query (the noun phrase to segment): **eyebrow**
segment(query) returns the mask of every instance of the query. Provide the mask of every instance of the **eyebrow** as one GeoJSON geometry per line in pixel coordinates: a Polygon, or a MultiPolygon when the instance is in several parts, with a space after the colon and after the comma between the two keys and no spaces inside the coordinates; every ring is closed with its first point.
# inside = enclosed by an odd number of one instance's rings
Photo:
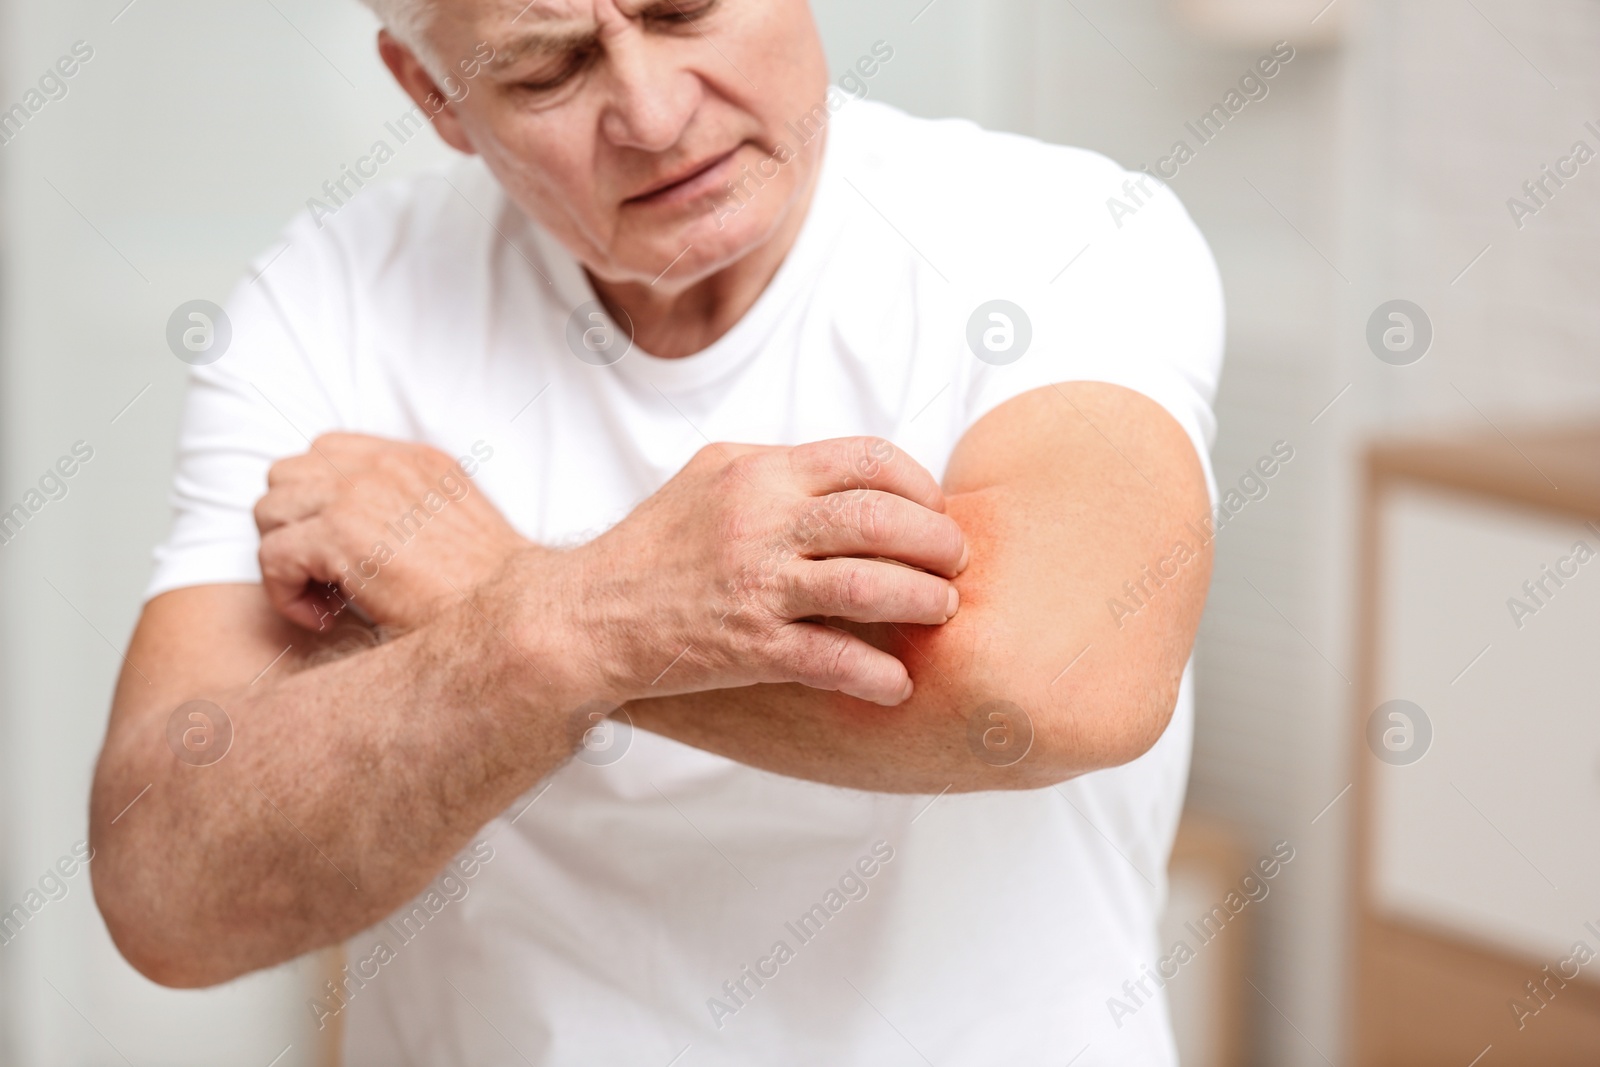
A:
{"type": "Polygon", "coordinates": [[[592,26],[571,25],[567,27],[556,26],[519,34],[495,49],[495,54],[489,65],[492,70],[504,70],[530,58],[543,58],[562,55],[596,46],[598,42],[598,30],[592,26]]]}
{"type": "MultiPolygon", "coordinates": [[[[491,70],[502,71],[530,58],[546,58],[597,47],[599,40],[598,29],[591,24],[562,20],[560,15],[545,14],[549,26],[520,33],[496,48],[494,57],[488,65],[491,70]]],[[[655,12],[682,11],[676,0],[642,0],[630,17],[646,16],[655,12]]],[[[543,0],[532,0],[512,22],[520,21],[531,12],[537,15],[543,0]]]]}

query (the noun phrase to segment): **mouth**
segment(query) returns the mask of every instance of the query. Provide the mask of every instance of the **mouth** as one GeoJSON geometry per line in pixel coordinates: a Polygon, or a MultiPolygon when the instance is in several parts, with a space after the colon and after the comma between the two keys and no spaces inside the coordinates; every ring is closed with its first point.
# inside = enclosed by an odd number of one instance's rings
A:
{"type": "Polygon", "coordinates": [[[722,172],[739,150],[739,146],[727,152],[699,162],[650,186],[625,200],[624,205],[649,206],[682,202],[697,199],[722,186],[722,172]]]}

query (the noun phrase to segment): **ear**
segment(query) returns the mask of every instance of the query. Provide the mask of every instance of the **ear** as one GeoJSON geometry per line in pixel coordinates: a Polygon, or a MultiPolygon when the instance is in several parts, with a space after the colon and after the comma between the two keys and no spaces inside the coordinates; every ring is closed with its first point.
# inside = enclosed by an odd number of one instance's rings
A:
{"type": "Polygon", "coordinates": [[[432,76],[413,52],[385,29],[378,33],[378,48],[380,56],[401,87],[430,118],[439,136],[449,145],[464,154],[473,155],[476,151],[465,131],[453,104],[438,87],[432,76]]]}

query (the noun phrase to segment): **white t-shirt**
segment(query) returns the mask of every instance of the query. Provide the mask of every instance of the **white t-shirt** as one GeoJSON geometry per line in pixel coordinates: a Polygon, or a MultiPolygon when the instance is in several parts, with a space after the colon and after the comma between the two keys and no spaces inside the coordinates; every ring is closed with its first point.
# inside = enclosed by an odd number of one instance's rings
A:
{"type": "MultiPolygon", "coordinates": [[[[613,365],[577,358],[568,334],[581,340],[594,294],[577,262],[511,205],[477,160],[395,185],[369,188],[321,227],[302,217],[231,298],[232,349],[195,373],[182,429],[172,536],[159,550],[150,595],[192,584],[259,581],[253,509],[271,461],[306,450],[309,437],[334,429],[423,441],[478,461],[475,482],[523,534],[550,545],[587,541],[625,516],[710,440],[788,445],[859,433],[888,437],[939,477],[964,430],[1006,398],[1057,381],[1122,383],[1159,401],[1188,432],[1207,471],[1224,329],[1220,280],[1205,242],[1174,196],[1094,154],[853,101],[834,117],[816,199],[793,250],[748,315],[705,352],[666,361],[634,349],[613,365]],[[1020,359],[1021,317],[977,317],[969,344],[969,319],[993,299],[1024,308],[1032,338],[1020,359]]],[[[491,823],[413,909],[348,941],[345,994],[307,1012],[344,1021],[347,1065],[786,1066],[1175,1064],[1165,1001],[1124,991],[1159,955],[1154,932],[1192,744],[1192,687],[1186,674],[1175,717],[1155,748],[1133,763],[1033,792],[908,797],[850,791],[777,776],[640,731],[605,736],[491,823]]]]}

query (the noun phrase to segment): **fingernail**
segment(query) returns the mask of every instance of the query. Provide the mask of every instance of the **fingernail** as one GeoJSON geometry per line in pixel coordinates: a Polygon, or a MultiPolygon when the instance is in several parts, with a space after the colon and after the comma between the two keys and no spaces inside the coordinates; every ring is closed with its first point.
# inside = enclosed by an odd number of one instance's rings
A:
{"type": "Polygon", "coordinates": [[[904,688],[900,697],[898,703],[903,703],[911,697],[914,686],[908,677],[904,688]]]}
{"type": "Polygon", "coordinates": [[[958,573],[964,572],[970,561],[970,544],[964,543],[962,555],[957,568],[958,573]]]}
{"type": "Polygon", "coordinates": [[[955,615],[959,606],[959,594],[955,586],[951,585],[948,590],[947,609],[946,622],[955,615]]]}

